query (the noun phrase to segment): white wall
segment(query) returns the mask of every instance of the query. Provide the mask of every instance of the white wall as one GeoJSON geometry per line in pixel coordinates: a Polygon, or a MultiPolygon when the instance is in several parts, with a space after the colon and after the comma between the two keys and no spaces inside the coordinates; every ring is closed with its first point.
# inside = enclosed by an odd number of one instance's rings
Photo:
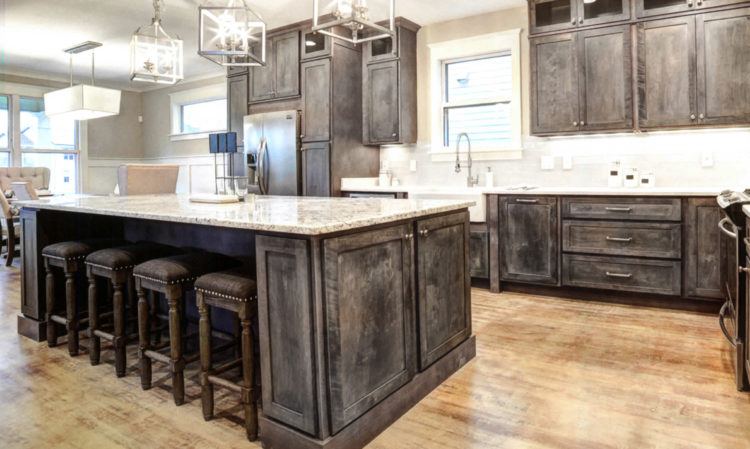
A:
{"type": "Polygon", "coordinates": [[[390,167],[403,184],[416,184],[465,185],[467,173],[465,169],[459,174],[454,173],[454,162],[432,162],[429,156],[431,129],[429,55],[430,44],[506,30],[521,28],[522,99],[523,135],[524,147],[521,159],[513,160],[475,162],[474,174],[485,172],[488,166],[493,169],[496,186],[525,183],[543,186],[606,186],[606,174],[611,161],[620,160],[625,167],[633,166],[642,171],[654,171],[659,186],[687,186],[722,187],[750,185],[750,144],[750,130],[697,130],[650,133],[550,138],[537,138],[529,135],[530,112],[529,107],[529,52],[526,8],[522,7],[426,26],[418,32],[418,103],[419,145],[384,147],[381,153],[381,160],[388,161],[390,167]],[[539,159],[543,156],[556,156],[556,168],[552,171],[541,171],[539,159]],[[565,154],[573,157],[573,168],[569,171],[562,170],[561,158],[565,154]],[[714,167],[702,167],[701,158],[709,154],[714,161],[714,167]],[[417,161],[418,172],[409,171],[409,160],[417,161]]]}

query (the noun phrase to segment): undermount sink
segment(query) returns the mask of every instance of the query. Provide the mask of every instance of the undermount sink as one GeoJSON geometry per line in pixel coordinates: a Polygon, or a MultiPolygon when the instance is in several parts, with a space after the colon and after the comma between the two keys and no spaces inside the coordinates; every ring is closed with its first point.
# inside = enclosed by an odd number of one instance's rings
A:
{"type": "Polygon", "coordinates": [[[469,207],[470,219],[471,222],[486,222],[486,202],[483,194],[478,188],[476,192],[469,191],[474,189],[467,188],[460,192],[443,190],[423,190],[411,191],[408,193],[410,199],[425,200],[462,200],[476,202],[475,206],[469,207]]]}

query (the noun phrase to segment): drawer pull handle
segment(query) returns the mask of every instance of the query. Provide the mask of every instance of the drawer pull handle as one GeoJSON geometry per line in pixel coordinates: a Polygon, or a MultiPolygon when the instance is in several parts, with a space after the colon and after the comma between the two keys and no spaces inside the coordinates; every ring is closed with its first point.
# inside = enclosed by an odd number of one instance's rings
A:
{"type": "Polygon", "coordinates": [[[633,275],[629,273],[618,273],[606,272],[606,276],[608,277],[619,278],[627,279],[632,278],[633,275]]]}
{"type": "Polygon", "coordinates": [[[516,199],[517,204],[518,203],[532,204],[536,204],[540,201],[536,199],[516,199]]]}
{"type": "Polygon", "coordinates": [[[632,211],[632,208],[628,207],[606,207],[605,210],[611,212],[617,212],[628,213],[632,211]]]}
{"type": "Polygon", "coordinates": [[[632,237],[624,238],[616,237],[606,236],[606,240],[608,241],[617,242],[628,243],[632,242],[633,238],[632,237]]]}

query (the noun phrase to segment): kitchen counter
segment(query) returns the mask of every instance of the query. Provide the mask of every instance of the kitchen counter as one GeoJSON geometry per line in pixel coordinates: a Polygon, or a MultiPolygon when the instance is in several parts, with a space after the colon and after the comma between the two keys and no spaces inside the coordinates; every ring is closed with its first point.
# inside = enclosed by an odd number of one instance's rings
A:
{"type": "Polygon", "coordinates": [[[341,189],[345,192],[400,193],[431,193],[438,194],[442,193],[456,195],[488,194],[507,195],[538,195],[577,196],[661,196],[698,197],[715,196],[725,189],[717,188],[665,187],[647,188],[619,188],[597,187],[545,187],[523,188],[523,186],[474,187],[416,186],[369,186],[361,185],[341,189]]]}
{"type": "Polygon", "coordinates": [[[744,207],[743,205],[743,210],[744,214],[748,217],[750,217],[750,205],[745,205],[744,207]]]}
{"type": "Polygon", "coordinates": [[[402,200],[380,199],[318,198],[256,196],[254,201],[230,204],[205,204],[189,202],[189,195],[147,195],[143,196],[69,196],[16,203],[21,206],[30,208],[130,218],[135,218],[207,225],[260,231],[314,235],[319,235],[453,211],[472,206],[473,202],[457,200],[402,200]]]}

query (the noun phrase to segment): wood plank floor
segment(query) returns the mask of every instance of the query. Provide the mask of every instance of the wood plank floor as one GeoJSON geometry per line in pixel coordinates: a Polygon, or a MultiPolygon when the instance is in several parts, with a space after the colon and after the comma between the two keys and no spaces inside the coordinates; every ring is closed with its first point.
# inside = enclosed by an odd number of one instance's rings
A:
{"type": "MultiPolygon", "coordinates": [[[[728,353],[714,316],[682,312],[511,294],[494,295],[476,288],[473,292],[474,329],[478,344],[478,357],[367,446],[371,449],[586,448],[702,448],[750,449],[750,395],[734,391],[728,353]]],[[[157,371],[154,390],[141,391],[133,358],[129,362],[129,375],[119,380],[113,374],[111,351],[103,353],[103,365],[91,367],[85,354],[71,360],[64,345],[51,350],[15,334],[20,291],[18,268],[0,268],[0,448],[251,448],[238,424],[240,415],[233,397],[222,398],[219,406],[230,409],[223,419],[203,422],[194,373],[188,380],[188,403],[180,408],[173,406],[165,371],[157,371]]]]}

